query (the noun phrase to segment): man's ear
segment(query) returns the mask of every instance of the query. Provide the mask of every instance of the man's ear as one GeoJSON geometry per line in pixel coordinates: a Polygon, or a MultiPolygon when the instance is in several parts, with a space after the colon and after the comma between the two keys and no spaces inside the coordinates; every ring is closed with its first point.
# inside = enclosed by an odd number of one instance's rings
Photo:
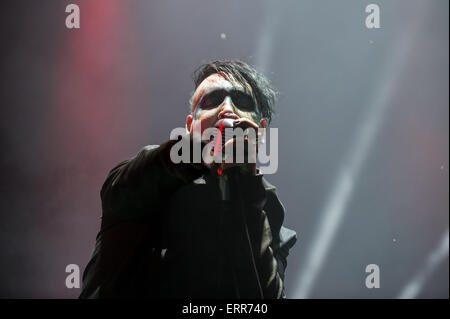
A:
{"type": "Polygon", "coordinates": [[[261,119],[260,123],[260,127],[265,128],[266,126],[266,120],[265,119],[261,119]]]}
{"type": "Polygon", "coordinates": [[[187,133],[190,133],[192,128],[193,117],[190,113],[186,118],[186,129],[187,133]]]}
{"type": "MultiPolygon", "coordinates": [[[[260,127],[263,128],[267,127],[266,126],[266,121],[263,117],[263,119],[261,119],[260,123],[260,127]]],[[[264,133],[260,138],[260,143],[263,144],[265,143],[265,130],[264,133]]]]}

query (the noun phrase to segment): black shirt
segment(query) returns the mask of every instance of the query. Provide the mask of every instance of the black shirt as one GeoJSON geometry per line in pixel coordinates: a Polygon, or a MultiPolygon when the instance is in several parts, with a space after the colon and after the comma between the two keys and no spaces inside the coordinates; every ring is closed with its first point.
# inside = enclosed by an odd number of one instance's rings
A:
{"type": "Polygon", "coordinates": [[[101,190],[102,206],[102,223],[93,254],[84,272],[81,298],[284,298],[284,277],[289,249],[296,243],[296,233],[282,226],[284,218],[284,208],[277,196],[275,187],[267,182],[261,174],[254,176],[234,173],[219,175],[200,164],[173,164],[168,157],[173,140],[158,146],[147,146],[132,159],[124,161],[111,170],[101,190]]]}

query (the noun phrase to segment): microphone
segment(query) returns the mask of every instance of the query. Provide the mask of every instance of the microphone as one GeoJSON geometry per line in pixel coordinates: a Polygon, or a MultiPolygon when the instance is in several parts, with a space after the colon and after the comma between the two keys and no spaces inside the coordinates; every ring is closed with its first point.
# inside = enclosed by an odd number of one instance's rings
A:
{"type": "Polygon", "coordinates": [[[221,119],[217,121],[214,125],[214,127],[218,129],[214,134],[214,140],[215,142],[213,150],[215,156],[216,155],[219,148],[223,149],[225,145],[225,143],[233,137],[233,131],[231,130],[225,130],[228,128],[234,128],[234,122],[236,121],[235,119],[225,118],[226,119],[221,119]]]}
{"type": "MultiPolygon", "coordinates": [[[[247,223],[247,219],[244,212],[244,200],[239,189],[240,182],[239,175],[235,171],[225,179],[222,175],[222,171],[224,163],[222,163],[217,170],[219,177],[218,181],[220,190],[222,195],[222,200],[227,200],[232,202],[235,210],[232,217],[235,221],[236,231],[240,239],[239,242],[245,243],[242,248],[241,257],[243,259],[239,265],[233,265],[232,271],[234,279],[238,275],[245,276],[249,282],[250,287],[242,287],[235,281],[236,288],[240,293],[244,293],[244,297],[250,297],[260,299],[264,297],[261,283],[256,265],[255,256],[253,251],[247,223]],[[239,271],[244,271],[241,275],[239,271]],[[243,270],[242,267],[246,268],[243,270]]],[[[227,141],[233,138],[233,130],[226,128],[234,128],[235,119],[225,118],[217,121],[213,126],[218,129],[214,135],[214,155],[216,155],[219,147],[223,149],[227,141]]]]}

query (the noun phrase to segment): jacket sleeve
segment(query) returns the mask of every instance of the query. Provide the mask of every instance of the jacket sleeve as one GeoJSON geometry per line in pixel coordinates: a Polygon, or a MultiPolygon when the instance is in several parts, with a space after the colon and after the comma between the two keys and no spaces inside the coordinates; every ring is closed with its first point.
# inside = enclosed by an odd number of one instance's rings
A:
{"type": "Polygon", "coordinates": [[[144,240],[153,251],[150,255],[155,256],[155,261],[160,238],[162,213],[169,197],[176,189],[201,175],[203,171],[203,167],[186,164],[173,164],[169,159],[170,148],[177,141],[169,141],[159,146],[146,146],[133,158],[122,162],[110,171],[101,189],[102,213],[101,229],[97,236],[93,254],[83,273],[83,285],[80,298],[126,297],[123,280],[130,282],[133,278],[120,278],[125,273],[132,274],[135,269],[129,269],[130,265],[139,265],[135,254],[144,240]]]}
{"type": "MultiPolygon", "coordinates": [[[[265,181],[266,195],[267,200],[264,207],[264,210],[267,214],[267,219],[270,225],[270,229],[265,232],[271,232],[270,237],[272,239],[270,247],[277,262],[277,267],[278,273],[283,283],[283,294],[282,298],[286,297],[284,292],[285,284],[285,274],[287,266],[287,258],[291,249],[295,244],[297,240],[297,232],[282,226],[284,220],[285,212],[284,206],[279,199],[276,190],[274,186],[265,181]]],[[[268,238],[269,234],[267,234],[268,238]]]]}
{"type": "Polygon", "coordinates": [[[202,174],[206,169],[200,164],[173,164],[170,160],[169,155],[171,146],[177,141],[169,141],[159,146],[154,145],[144,147],[134,158],[124,161],[111,170],[101,190],[102,209],[103,213],[102,218],[102,231],[124,221],[139,221],[137,222],[152,220],[156,217],[154,213],[159,208],[166,203],[171,194],[183,185],[193,180],[202,174]]]}
{"type": "Polygon", "coordinates": [[[252,251],[259,278],[260,287],[263,297],[271,299],[285,298],[284,282],[285,272],[289,250],[295,243],[296,235],[293,231],[288,235],[292,237],[287,241],[285,229],[282,225],[284,217],[284,209],[276,194],[274,186],[266,188],[262,175],[244,177],[239,183],[243,194],[248,200],[246,211],[246,222],[248,226],[248,231],[251,238],[252,251]]]}

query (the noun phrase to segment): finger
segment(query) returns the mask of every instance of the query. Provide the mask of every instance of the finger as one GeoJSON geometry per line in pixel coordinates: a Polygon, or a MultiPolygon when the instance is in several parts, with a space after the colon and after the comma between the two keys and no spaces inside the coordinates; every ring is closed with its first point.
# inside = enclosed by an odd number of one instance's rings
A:
{"type": "Polygon", "coordinates": [[[259,127],[256,123],[247,118],[240,118],[234,122],[234,126],[232,127],[239,127],[243,128],[252,127],[255,129],[258,129],[259,127]]]}

